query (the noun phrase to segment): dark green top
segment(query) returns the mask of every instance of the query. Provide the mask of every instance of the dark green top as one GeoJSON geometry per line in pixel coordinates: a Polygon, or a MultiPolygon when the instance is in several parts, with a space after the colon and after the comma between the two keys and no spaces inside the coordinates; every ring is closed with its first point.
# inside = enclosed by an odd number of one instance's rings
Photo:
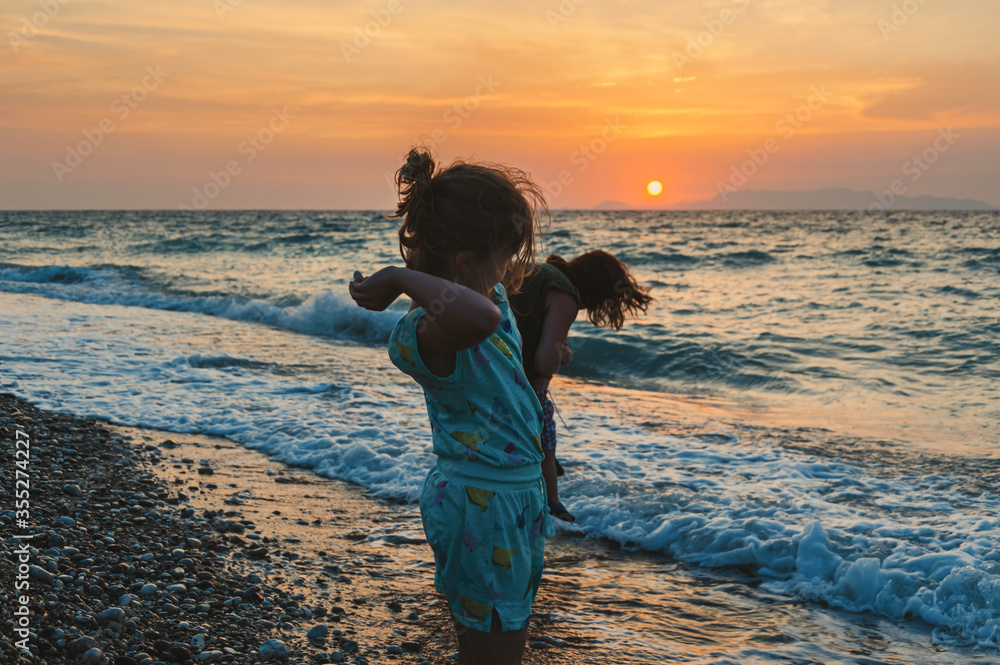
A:
{"type": "Polygon", "coordinates": [[[522,340],[522,356],[524,372],[529,381],[541,375],[534,368],[534,359],[540,340],[544,319],[546,297],[550,289],[555,289],[573,296],[579,304],[580,298],[579,293],[564,273],[551,263],[538,264],[525,278],[520,292],[508,296],[522,340]]]}

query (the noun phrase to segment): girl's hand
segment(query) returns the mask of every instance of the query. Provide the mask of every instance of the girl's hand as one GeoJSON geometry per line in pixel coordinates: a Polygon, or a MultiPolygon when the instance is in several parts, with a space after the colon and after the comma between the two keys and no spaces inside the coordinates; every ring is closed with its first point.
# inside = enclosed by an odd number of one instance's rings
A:
{"type": "Polygon", "coordinates": [[[402,291],[396,277],[396,267],[390,266],[381,269],[368,277],[364,277],[359,271],[355,271],[354,278],[349,285],[349,291],[351,296],[358,305],[366,309],[376,311],[383,311],[398,298],[402,291]]]}
{"type": "Polygon", "coordinates": [[[560,366],[568,364],[572,361],[573,355],[572,351],[570,347],[567,342],[561,343],[560,354],[561,354],[560,361],[560,366]]]}

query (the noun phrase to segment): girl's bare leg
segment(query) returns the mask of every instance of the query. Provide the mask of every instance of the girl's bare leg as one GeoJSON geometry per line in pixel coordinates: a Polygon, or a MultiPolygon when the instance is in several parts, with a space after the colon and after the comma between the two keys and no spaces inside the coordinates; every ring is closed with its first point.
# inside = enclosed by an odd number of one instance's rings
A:
{"type": "Polygon", "coordinates": [[[546,487],[548,501],[555,503],[559,503],[558,485],[558,479],[555,464],[555,449],[544,449],[544,457],[541,464],[542,472],[546,487]]]}
{"type": "Polygon", "coordinates": [[[527,637],[527,627],[516,631],[503,632],[498,616],[494,611],[490,633],[467,629],[466,638],[473,657],[471,665],[521,665],[527,637]]]}
{"type": "Polygon", "coordinates": [[[476,665],[476,661],[472,657],[471,650],[468,639],[468,633],[472,630],[462,624],[452,615],[453,623],[459,645],[457,665],[476,665]]]}

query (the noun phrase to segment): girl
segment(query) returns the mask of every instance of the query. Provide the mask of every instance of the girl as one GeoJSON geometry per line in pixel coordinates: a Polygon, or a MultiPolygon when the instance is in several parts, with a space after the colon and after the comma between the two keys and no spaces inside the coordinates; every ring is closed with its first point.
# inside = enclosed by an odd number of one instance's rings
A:
{"type": "Polygon", "coordinates": [[[554,534],[541,469],[541,405],[523,373],[520,336],[512,318],[502,280],[515,290],[534,259],[534,232],[539,213],[546,209],[540,191],[521,171],[501,166],[458,162],[438,172],[428,152],[413,149],[395,178],[401,194],[395,217],[403,218],[399,231],[400,249],[406,268],[388,266],[365,278],[357,272],[348,289],[359,306],[382,311],[402,293],[413,299],[409,312],[395,325],[388,342],[390,360],[413,379],[423,388],[437,462],[427,475],[419,500],[424,529],[435,556],[437,589],[447,597],[459,642],[460,664],[516,664],[522,661],[530,610],[541,580],[545,536],[554,534]]]}
{"type": "Polygon", "coordinates": [[[568,262],[558,255],[550,255],[544,264],[535,267],[526,277],[520,292],[511,295],[511,304],[523,342],[524,371],[542,406],[544,419],[541,438],[545,455],[542,468],[547,490],[547,499],[552,516],[571,522],[576,519],[559,500],[557,478],[562,472],[555,457],[556,435],[553,416],[554,406],[549,396],[549,382],[558,369],[572,360],[572,353],[567,342],[568,332],[579,311],[586,309],[589,321],[596,326],[607,325],[617,332],[622,327],[626,313],[635,316],[645,312],[653,298],[639,286],[624,264],[612,255],[601,250],[595,250],[579,256],[568,262]]]}

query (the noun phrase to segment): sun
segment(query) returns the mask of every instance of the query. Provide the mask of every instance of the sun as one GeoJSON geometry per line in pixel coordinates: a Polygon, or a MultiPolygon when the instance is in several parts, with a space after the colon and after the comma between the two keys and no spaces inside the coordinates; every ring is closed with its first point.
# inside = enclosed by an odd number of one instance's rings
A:
{"type": "Polygon", "coordinates": [[[649,194],[655,196],[659,195],[662,191],[662,184],[658,181],[651,181],[647,186],[647,190],[649,194]]]}

